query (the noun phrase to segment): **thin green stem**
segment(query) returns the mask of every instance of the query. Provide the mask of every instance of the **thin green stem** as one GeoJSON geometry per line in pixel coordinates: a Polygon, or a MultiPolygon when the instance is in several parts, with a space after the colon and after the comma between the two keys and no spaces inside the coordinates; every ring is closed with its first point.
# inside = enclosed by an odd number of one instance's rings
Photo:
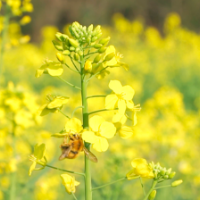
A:
{"type": "Polygon", "coordinates": [[[90,115],[100,112],[109,111],[114,111],[119,109],[117,108],[113,109],[104,109],[93,111],[87,114],[90,115]]]}
{"type": "Polygon", "coordinates": [[[81,88],[77,86],[76,86],[69,82],[65,80],[60,77],[58,77],[58,78],[70,86],[79,90],[81,90],[81,88]]]}
{"type": "Polygon", "coordinates": [[[85,177],[85,174],[83,173],[81,173],[73,171],[62,169],[55,167],[47,164],[44,166],[48,166],[47,167],[61,171],[75,174],[80,175],[85,177]]]}
{"type": "Polygon", "coordinates": [[[93,96],[88,96],[86,97],[87,99],[92,98],[105,97],[108,95],[91,95],[93,96]]]}
{"type": "Polygon", "coordinates": [[[61,109],[58,109],[59,112],[69,119],[70,119],[70,117],[64,113],[61,109]]]}
{"type": "Polygon", "coordinates": [[[143,190],[144,196],[146,195],[145,188],[144,190],[144,185],[141,177],[138,178],[140,178],[140,182],[143,190]]]}
{"type": "Polygon", "coordinates": [[[154,189],[157,183],[157,180],[154,180],[150,189],[149,192],[148,192],[143,200],[147,200],[149,196],[154,189]]]}
{"type": "Polygon", "coordinates": [[[157,187],[154,189],[160,189],[169,187],[173,187],[170,185],[166,185],[164,186],[157,187]]]}
{"type": "Polygon", "coordinates": [[[80,72],[78,72],[78,71],[73,69],[68,65],[65,63],[65,67],[66,65],[67,67],[68,68],[72,71],[77,73],[80,74],[80,72]]]}
{"type": "Polygon", "coordinates": [[[122,178],[121,178],[117,180],[111,182],[98,187],[92,189],[92,191],[105,187],[116,183],[124,180],[128,178],[124,177],[122,178]]]}
{"type": "Polygon", "coordinates": [[[77,199],[74,193],[72,191],[72,196],[73,196],[75,200],[77,200],[77,199]]]}
{"type": "Polygon", "coordinates": [[[83,106],[79,106],[75,108],[72,113],[71,117],[72,119],[74,115],[77,109],[78,111],[79,108],[83,108],[83,106]]]}
{"type": "Polygon", "coordinates": [[[80,72],[73,60],[74,59],[70,56],[69,56],[71,60],[71,61],[73,64],[75,68],[79,73],[80,75],[80,72]]]}
{"type": "MultiPolygon", "coordinates": [[[[84,129],[89,127],[89,120],[88,113],[87,98],[86,100],[87,94],[87,82],[85,82],[84,69],[85,60],[84,59],[82,55],[81,57],[81,67],[80,65],[81,71],[81,90],[82,106],[83,127],[84,129]]],[[[91,168],[90,164],[90,160],[85,156],[85,200],[92,200],[92,194],[91,189],[92,191],[91,178],[91,172],[90,168],[91,168]]],[[[90,150],[90,145],[89,143],[85,143],[85,147],[89,150],[90,150]]]]}
{"type": "Polygon", "coordinates": [[[87,56],[98,53],[98,51],[94,51],[96,52],[92,52],[85,55],[86,56],[87,56]]]}

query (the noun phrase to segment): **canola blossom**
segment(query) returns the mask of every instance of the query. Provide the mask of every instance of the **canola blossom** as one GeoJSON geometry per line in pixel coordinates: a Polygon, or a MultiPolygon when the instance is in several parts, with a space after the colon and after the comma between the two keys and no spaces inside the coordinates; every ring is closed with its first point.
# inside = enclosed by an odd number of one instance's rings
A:
{"type": "Polygon", "coordinates": [[[96,151],[103,152],[107,150],[109,146],[108,142],[107,138],[108,139],[112,138],[115,134],[116,133],[116,129],[114,125],[112,123],[105,121],[106,120],[102,117],[97,115],[90,118],[90,130],[88,131],[84,131],[82,134],[82,136],[83,140],[87,142],[92,144],[92,146],[96,151]]]}
{"type": "Polygon", "coordinates": [[[77,181],[76,182],[75,178],[67,174],[62,174],[60,175],[62,180],[62,184],[64,185],[66,190],[69,194],[74,193],[75,193],[76,189],[76,185],[77,186],[81,183],[77,181]]]}
{"type": "Polygon", "coordinates": [[[119,109],[119,113],[121,114],[125,113],[126,109],[126,108],[133,109],[134,105],[133,101],[132,100],[135,93],[132,87],[128,85],[124,86],[121,85],[120,81],[116,80],[111,80],[109,84],[109,88],[115,93],[113,94],[111,94],[106,97],[105,102],[105,107],[108,109],[113,109],[117,107],[119,109]]]}

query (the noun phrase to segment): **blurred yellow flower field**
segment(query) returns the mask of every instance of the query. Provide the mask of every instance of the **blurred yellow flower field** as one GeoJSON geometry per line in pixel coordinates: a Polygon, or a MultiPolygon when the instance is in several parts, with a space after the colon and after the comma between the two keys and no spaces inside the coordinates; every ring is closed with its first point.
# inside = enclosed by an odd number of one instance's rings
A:
{"type": "MultiPolygon", "coordinates": [[[[88,98],[90,112],[104,108],[109,109],[120,108],[111,112],[102,112],[101,117],[91,114],[90,119],[92,121],[88,130],[83,130],[74,122],[67,120],[63,113],[71,113],[81,120],[81,98],[79,92],[80,81],[78,74],[69,69],[73,64],[68,56],[63,58],[69,66],[60,66],[62,61],[52,43],[58,31],[58,27],[43,27],[41,34],[43,39],[40,44],[29,43],[29,37],[21,33],[21,25],[31,22],[31,18],[25,16],[18,22],[10,23],[8,29],[9,33],[4,43],[3,61],[0,72],[0,200],[14,199],[25,200],[42,200],[73,199],[68,193],[76,192],[77,199],[84,199],[84,177],[72,177],[66,174],[62,174],[60,179],[60,171],[45,167],[41,170],[35,171],[38,159],[36,155],[32,158],[33,164],[29,160],[29,156],[45,143],[46,147],[46,157],[49,163],[55,167],[75,171],[83,171],[83,152],[74,160],[58,161],[61,152],[60,147],[63,138],[56,138],[58,133],[72,132],[73,127],[81,129],[76,132],[82,134],[83,140],[92,144],[95,155],[98,159],[98,164],[91,163],[93,178],[92,183],[94,187],[125,176],[131,169],[131,160],[133,169],[131,176],[137,176],[153,178],[152,172],[148,165],[146,160],[158,163],[177,172],[174,178],[183,180],[183,184],[176,188],[168,188],[156,191],[156,199],[171,200],[188,200],[199,199],[200,181],[199,168],[200,136],[200,35],[182,27],[180,18],[175,12],[167,17],[163,26],[163,35],[155,27],[147,27],[141,20],[130,21],[120,14],[114,14],[113,19],[113,26],[102,27],[103,38],[111,38],[110,43],[114,44],[103,55],[101,59],[108,59],[105,63],[95,68],[98,64],[87,61],[84,67],[85,73],[90,73],[95,76],[88,86],[88,95],[102,95],[102,98],[88,98]],[[78,87],[71,87],[62,80],[66,80],[78,87]],[[112,66],[101,73],[95,74],[108,66],[112,66]],[[142,160],[138,164],[136,158],[146,158],[142,160]],[[47,95],[54,98],[45,100],[47,95]],[[125,109],[129,109],[128,114],[125,116],[125,109]],[[92,132],[92,137],[88,137],[88,132],[92,132]],[[143,169],[138,169],[137,165],[142,165],[143,169]],[[109,135],[105,135],[105,130],[109,131],[109,135]],[[53,112],[62,109],[62,112],[53,112]],[[113,57],[109,61],[108,56],[113,57]],[[124,55],[117,54],[118,51],[124,55]],[[68,123],[64,129],[63,125],[68,123]]],[[[135,200],[142,199],[143,191],[139,182],[133,179],[124,181],[98,190],[93,190],[93,199],[120,199],[135,200]]],[[[24,0],[24,9],[28,12],[32,12],[31,2],[24,0]]],[[[16,15],[22,12],[16,2],[12,7],[12,12],[16,15]]],[[[143,179],[145,185],[150,188],[150,179],[143,179]]],[[[66,33],[68,25],[59,31],[66,33]]],[[[93,57],[99,62],[100,58],[93,57]]],[[[2,45],[3,41],[1,36],[0,40],[2,45]]],[[[72,40],[71,45],[76,45],[72,40]]],[[[38,155],[42,159],[44,155],[38,155]]],[[[2,31],[4,27],[0,27],[2,31]]]]}

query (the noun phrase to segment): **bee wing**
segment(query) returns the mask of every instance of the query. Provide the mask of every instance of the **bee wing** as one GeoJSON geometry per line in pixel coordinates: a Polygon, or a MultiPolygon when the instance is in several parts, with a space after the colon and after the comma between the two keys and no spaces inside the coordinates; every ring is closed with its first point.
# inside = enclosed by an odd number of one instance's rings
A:
{"type": "Polygon", "coordinates": [[[69,145],[67,149],[63,150],[62,149],[62,154],[60,155],[59,160],[64,160],[62,159],[67,158],[72,148],[73,147],[69,145]]]}
{"type": "Polygon", "coordinates": [[[84,151],[86,156],[92,161],[96,163],[97,161],[98,163],[98,160],[95,155],[91,152],[85,147],[83,147],[83,151],[84,151]]]}

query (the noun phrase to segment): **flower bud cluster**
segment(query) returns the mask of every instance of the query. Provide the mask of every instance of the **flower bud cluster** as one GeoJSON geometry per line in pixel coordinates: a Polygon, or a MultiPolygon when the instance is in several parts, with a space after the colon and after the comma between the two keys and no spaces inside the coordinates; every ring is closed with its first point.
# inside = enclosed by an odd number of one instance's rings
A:
{"type": "Polygon", "coordinates": [[[155,164],[156,163],[152,162],[150,163],[149,164],[152,169],[153,169],[154,177],[155,180],[163,180],[172,179],[175,175],[176,174],[174,171],[173,173],[171,168],[167,169],[165,167],[161,167],[159,163],[155,164]]]}

